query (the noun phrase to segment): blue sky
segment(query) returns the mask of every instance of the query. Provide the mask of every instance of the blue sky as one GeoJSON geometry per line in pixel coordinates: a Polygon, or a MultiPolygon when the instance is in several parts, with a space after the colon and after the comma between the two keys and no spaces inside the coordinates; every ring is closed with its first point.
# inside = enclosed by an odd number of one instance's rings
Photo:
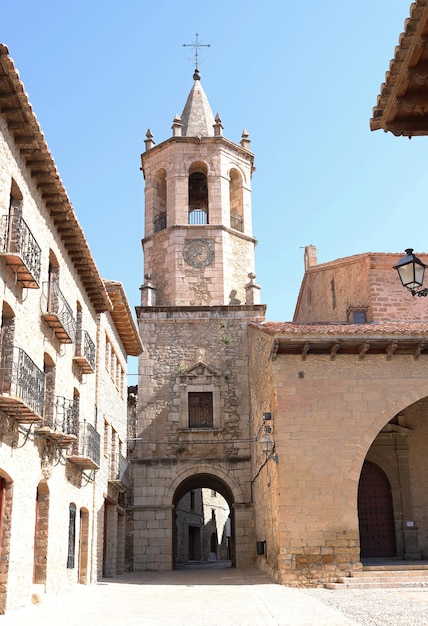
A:
{"type": "Polygon", "coordinates": [[[428,158],[428,138],[397,138],[382,131],[370,132],[369,120],[410,6],[408,0],[361,0],[352,3],[341,0],[307,0],[303,4],[286,0],[238,0],[213,2],[156,0],[86,1],[13,0],[2,4],[0,38],[9,48],[102,276],[123,282],[132,308],[139,303],[143,271],[141,240],[143,236],[144,182],[139,167],[147,128],[152,130],[156,144],[170,137],[174,113],[181,113],[193,82],[192,50],[181,45],[194,41],[196,31],[201,42],[212,46],[200,50],[202,84],[213,110],[221,116],[226,138],[239,143],[244,127],[249,131],[257,169],[253,177],[253,233],[259,242],[256,251],[256,274],[269,320],[291,320],[303,273],[303,246],[316,244],[319,263],[364,252],[400,252],[409,246],[420,252],[428,250],[428,213],[426,209],[426,173],[428,158]]]}

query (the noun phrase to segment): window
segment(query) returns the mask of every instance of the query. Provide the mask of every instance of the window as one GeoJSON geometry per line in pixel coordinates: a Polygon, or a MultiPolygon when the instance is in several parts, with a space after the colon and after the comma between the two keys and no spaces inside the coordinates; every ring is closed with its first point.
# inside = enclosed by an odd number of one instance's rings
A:
{"type": "Polygon", "coordinates": [[[229,194],[230,202],[230,224],[233,229],[243,232],[243,204],[242,181],[240,173],[235,169],[231,169],[230,174],[229,194]]]}
{"type": "Polygon", "coordinates": [[[76,505],[72,502],[69,507],[69,524],[68,543],[68,547],[67,568],[75,568],[75,547],[76,525],[76,505]]]}
{"type": "Polygon", "coordinates": [[[347,315],[348,323],[359,324],[365,324],[369,321],[368,317],[369,310],[367,306],[354,306],[350,305],[347,309],[347,315]]]}
{"type": "Polygon", "coordinates": [[[212,392],[188,392],[189,428],[213,428],[213,396],[212,392]]]}
{"type": "Polygon", "coordinates": [[[200,171],[197,171],[190,174],[188,183],[189,203],[189,224],[208,224],[208,188],[206,174],[200,171]]]}
{"type": "Polygon", "coordinates": [[[190,493],[190,507],[191,511],[194,511],[195,509],[195,493],[196,492],[192,491],[190,493]]]}

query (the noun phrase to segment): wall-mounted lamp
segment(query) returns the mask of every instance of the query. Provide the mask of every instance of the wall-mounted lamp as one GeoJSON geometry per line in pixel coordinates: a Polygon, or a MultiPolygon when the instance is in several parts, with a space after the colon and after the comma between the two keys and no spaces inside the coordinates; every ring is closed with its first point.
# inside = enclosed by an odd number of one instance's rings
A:
{"type": "Polygon", "coordinates": [[[428,294],[428,288],[420,289],[423,285],[425,268],[427,267],[420,259],[413,254],[413,249],[405,249],[406,254],[398,263],[394,268],[398,272],[402,285],[407,288],[411,292],[413,296],[417,295],[421,297],[426,297],[428,294]]]}
{"type": "MultiPolygon", "coordinates": [[[[264,432],[259,441],[262,450],[266,456],[266,461],[271,459],[278,463],[278,456],[272,454],[275,446],[274,441],[270,435],[272,428],[264,422],[264,432]]],[[[265,415],[269,415],[269,421],[271,418],[271,413],[263,413],[263,419],[266,423],[265,415]]]]}

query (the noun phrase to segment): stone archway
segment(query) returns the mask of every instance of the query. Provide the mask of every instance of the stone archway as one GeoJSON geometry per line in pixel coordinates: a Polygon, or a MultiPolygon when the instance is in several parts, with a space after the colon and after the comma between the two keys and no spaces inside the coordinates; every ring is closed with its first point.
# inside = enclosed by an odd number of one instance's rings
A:
{"type": "MultiPolygon", "coordinates": [[[[230,510],[228,530],[230,537],[230,541],[228,546],[228,550],[232,567],[236,566],[235,518],[234,509],[235,500],[231,489],[220,477],[207,473],[197,473],[183,480],[177,487],[174,493],[172,505],[173,552],[173,563],[174,569],[177,565],[177,538],[176,515],[176,509],[178,504],[183,497],[190,492],[201,489],[207,488],[220,494],[226,501],[230,510]]],[[[189,534],[189,550],[193,555],[197,554],[196,545],[195,543],[198,535],[195,531],[198,528],[190,526],[192,530],[189,534]]]]}

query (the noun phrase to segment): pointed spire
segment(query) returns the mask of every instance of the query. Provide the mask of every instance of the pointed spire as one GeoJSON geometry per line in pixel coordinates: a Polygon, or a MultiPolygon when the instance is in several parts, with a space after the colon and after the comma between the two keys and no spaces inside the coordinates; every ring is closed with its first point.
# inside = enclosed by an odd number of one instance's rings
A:
{"type": "Polygon", "coordinates": [[[150,127],[147,131],[146,135],[145,146],[145,150],[147,151],[151,149],[155,144],[155,143],[153,139],[153,135],[150,129],[150,127]]]}
{"type": "Polygon", "coordinates": [[[202,87],[200,80],[200,74],[197,68],[193,74],[194,84],[190,92],[181,116],[181,120],[183,125],[182,132],[182,136],[191,137],[205,137],[214,136],[214,128],[215,120],[207,97],[202,87]]]}
{"type": "Polygon", "coordinates": [[[242,133],[240,144],[242,147],[248,150],[250,150],[250,145],[251,141],[249,138],[249,134],[245,127],[242,133]]]}
{"type": "Polygon", "coordinates": [[[215,117],[214,131],[214,135],[217,136],[222,136],[222,133],[223,127],[221,119],[218,113],[217,113],[215,117]]]}
{"type": "Polygon", "coordinates": [[[182,136],[182,129],[183,125],[180,117],[177,113],[174,118],[172,128],[173,132],[173,136],[182,136]]]}

